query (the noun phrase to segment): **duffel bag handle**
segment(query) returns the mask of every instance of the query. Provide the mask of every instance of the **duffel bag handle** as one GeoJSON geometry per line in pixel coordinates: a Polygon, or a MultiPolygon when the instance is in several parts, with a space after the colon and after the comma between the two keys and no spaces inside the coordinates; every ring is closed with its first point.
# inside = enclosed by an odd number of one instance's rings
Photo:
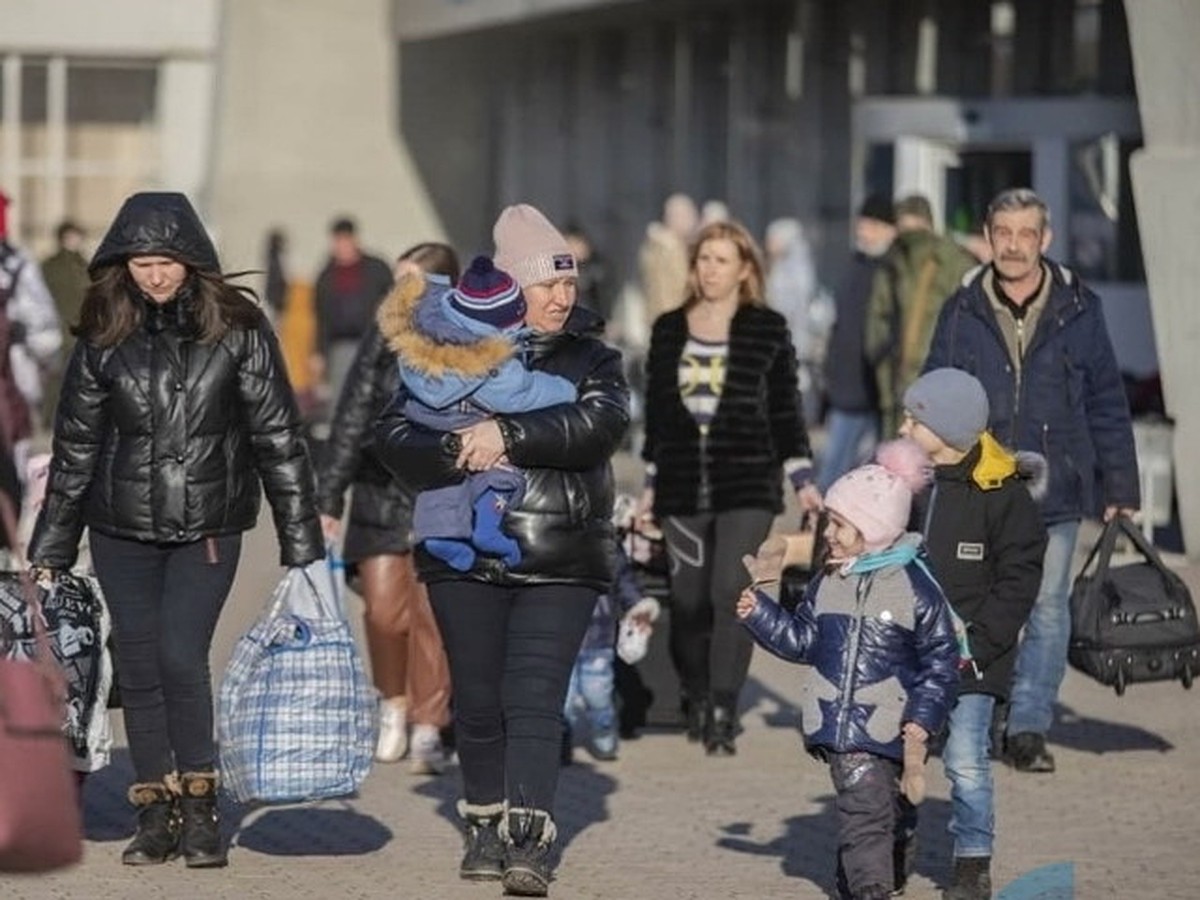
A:
{"type": "Polygon", "coordinates": [[[1101,581],[1109,568],[1117,540],[1122,535],[1127,536],[1147,563],[1161,573],[1170,573],[1158,552],[1146,538],[1129,516],[1117,514],[1105,524],[1101,534],[1080,571],[1080,577],[1086,574],[1093,562],[1098,559],[1095,577],[1101,581]]]}
{"type": "Polygon", "coordinates": [[[1097,562],[1095,576],[1101,580],[1109,568],[1112,555],[1115,549],[1116,542],[1122,531],[1121,520],[1127,518],[1118,514],[1105,524],[1099,537],[1092,548],[1080,572],[1080,577],[1086,575],[1093,562],[1097,562]]]}

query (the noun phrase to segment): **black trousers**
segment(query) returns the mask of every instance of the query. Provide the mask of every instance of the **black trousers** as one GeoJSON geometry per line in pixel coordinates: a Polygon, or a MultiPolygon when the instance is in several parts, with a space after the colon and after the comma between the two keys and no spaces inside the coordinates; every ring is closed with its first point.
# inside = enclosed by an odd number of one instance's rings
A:
{"type": "Polygon", "coordinates": [[[507,800],[511,805],[552,812],[559,773],[563,706],[571,672],[599,593],[591,588],[567,585],[544,585],[509,588],[464,580],[430,583],[429,594],[450,664],[456,741],[462,773],[464,799],[471,805],[488,805],[507,800]]]}
{"type": "Polygon", "coordinates": [[[898,762],[865,752],[828,753],[831,776],[836,793],[835,804],[839,828],[839,859],[849,888],[854,897],[867,886],[878,885],[892,889],[895,875],[894,845],[901,831],[898,826],[901,815],[898,786],[901,767],[898,762]]]}
{"type": "Polygon", "coordinates": [[[231,587],[240,555],[242,536],[233,535],[184,544],[156,544],[115,538],[91,531],[90,547],[97,576],[111,614],[119,683],[132,760],[138,782],[160,782],[167,773],[213,771],[216,762],[213,729],[213,705],[209,655],[214,629],[231,587]]]}
{"type": "Polygon", "coordinates": [[[754,639],[736,618],[735,609],[740,592],[752,581],[741,560],[744,554],[753,554],[768,534],[775,515],[768,510],[744,509],[667,518],[662,526],[670,555],[671,589],[670,648],[686,697],[699,701],[710,699],[715,704],[734,711],[750,665],[754,639]]]}

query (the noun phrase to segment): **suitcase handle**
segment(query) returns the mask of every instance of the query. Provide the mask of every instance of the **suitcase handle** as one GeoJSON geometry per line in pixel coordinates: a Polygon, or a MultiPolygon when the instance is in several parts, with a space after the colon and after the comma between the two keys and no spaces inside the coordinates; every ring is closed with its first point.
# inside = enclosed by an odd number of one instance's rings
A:
{"type": "Polygon", "coordinates": [[[1160,555],[1128,517],[1123,515],[1116,515],[1104,525],[1103,531],[1090,552],[1078,576],[1082,577],[1087,573],[1093,562],[1098,562],[1093,577],[1102,585],[1105,581],[1104,577],[1108,570],[1118,537],[1123,534],[1127,537],[1149,565],[1161,573],[1166,574],[1171,572],[1163,562],[1160,555]]]}
{"type": "Polygon", "coordinates": [[[1118,612],[1114,612],[1111,617],[1111,621],[1115,624],[1130,624],[1134,625],[1152,623],[1159,623],[1184,618],[1183,612],[1177,608],[1157,611],[1144,611],[1133,614],[1118,612]]]}

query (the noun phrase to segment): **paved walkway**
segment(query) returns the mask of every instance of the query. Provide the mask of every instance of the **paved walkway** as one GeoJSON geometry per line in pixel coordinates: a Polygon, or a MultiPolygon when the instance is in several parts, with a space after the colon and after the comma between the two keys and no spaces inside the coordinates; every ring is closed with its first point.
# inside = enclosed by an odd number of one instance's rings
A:
{"type": "MultiPolygon", "coordinates": [[[[794,900],[830,897],[835,841],[831,789],[824,769],[801,753],[796,732],[795,669],[760,653],[755,657],[738,757],[710,760],[676,733],[650,733],[622,745],[619,761],[602,765],[583,761],[563,772],[558,812],[567,850],[551,895],[560,898],[788,898],[794,900]]],[[[1200,895],[1200,819],[1200,693],[1172,684],[1133,687],[1123,699],[1071,672],[1063,689],[1061,714],[1050,739],[1060,767],[1054,775],[1021,775],[997,766],[999,840],[994,872],[999,898],[1193,898],[1200,895]],[[1041,887],[1001,886],[1055,863],[1073,864],[1074,894],[1049,887],[1047,871],[1041,887]]],[[[235,842],[229,869],[189,873],[181,863],[139,871],[119,865],[119,850],[131,834],[131,814],[122,797],[131,774],[123,752],[112,767],[90,778],[86,790],[88,846],[85,862],[68,872],[39,878],[0,878],[0,896],[7,900],[179,898],[482,898],[500,896],[498,885],[467,885],[455,879],[460,844],[452,818],[457,773],[417,779],[400,766],[377,766],[357,800],[293,808],[226,811],[235,842]]],[[[236,637],[256,615],[279,574],[269,525],[251,535],[231,604],[220,626],[213,669],[220,672],[236,637]]],[[[929,798],[922,808],[918,870],[907,896],[933,899],[948,867],[946,783],[935,760],[929,798]]],[[[1200,569],[1182,570],[1200,598],[1200,569]]]]}

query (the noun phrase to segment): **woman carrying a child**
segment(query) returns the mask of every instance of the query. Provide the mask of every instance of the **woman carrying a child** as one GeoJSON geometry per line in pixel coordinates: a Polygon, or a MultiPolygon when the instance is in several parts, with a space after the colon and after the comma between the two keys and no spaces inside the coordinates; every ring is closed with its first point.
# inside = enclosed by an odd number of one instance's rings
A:
{"type": "Polygon", "coordinates": [[[771,595],[777,594],[779,566],[748,555],[744,560],[755,582],[738,600],[737,614],[759,644],[786,661],[807,664],[801,688],[802,730],[807,751],[830,766],[839,826],[839,875],[852,900],[885,900],[894,890],[893,846],[900,787],[911,801],[919,800],[926,739],[942,730],[955,698],[960,658],[952,613],[941,589],[920,558],[921,534],[906,532],[914,494],[929,480],[928,461],[922,449],[903,439],[881,446],[877,463],[855,469],[832,484],[825,498],[829,559],[825,570],[811,582],[793,614],[788,614],[771,595]]]}
{"type": "Polygon", "coordinates": [[[471,515],[469,531],[458,522],[453,546],[417,544],[418,575],[426,582],[450,662],[457,744],[461,764],[466,845],[459,876],[473,880],[501,879],[508,894],[545,897],[551,875],[550,855],[556,836],[553,809],[559,769],[562,708],[572,667],[599,595],[611,580],[613,487],[610,461],[628,425],[628,394],[619,354],[602,342],[600,317],[575,304],[576,263],[562,235],[532,206],[507,207],[495,223],[495,268],[515,280],[521,299],[513,298],[500,278],[484,277],[456,297],[410,296],[402,309],[385,305],[379,321],[386,337],[399,339],[403,365],[416,369],[376,427],[380,457],[399,479],[418,492],[467,487],[471,515]],[[463,375],[462,351],[473,357],[478,341],[506,340],[513,348],[485,369],[480,388],[492,379],[513,377],[509,362],[568,384],[571,393],[551,404],[508,413],[497,409],[473,424],[453,423],[452,414],[489,407],[474,391],[454,399],[440,428],[428,417],[439,409],[433,394],[419,395],[434,374],[427,359],[405,354],[403,333],[415,330],[436,338],[439,319],[433,307],[457,302],[457,313],[480,323],[497,316],[493,335],[442,336],[448,354],[442,375],[463,375]],[[524,302],[524,328],[511,329],[511,309],[488,309],[524,302]]]}

